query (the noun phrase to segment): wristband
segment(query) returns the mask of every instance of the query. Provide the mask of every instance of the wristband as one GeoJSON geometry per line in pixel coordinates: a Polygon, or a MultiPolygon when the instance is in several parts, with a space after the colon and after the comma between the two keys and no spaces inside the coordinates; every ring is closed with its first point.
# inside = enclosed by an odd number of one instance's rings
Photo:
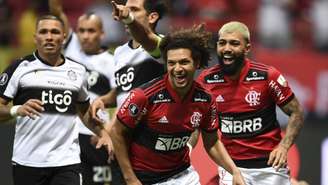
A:
{"type": "Polygon", "coordinates": [[[132,23],[134,20],[135,19],[132,13],[130,11],[129,14],[127,18],[122,19],[122,22],[127,25],[132,23]]]}
{"type": "Polygon", "coordinates": [[[20,105],[14,105],[16,106],[12,106],[10,109],[10,114],[12,117],[16,117],[17,115],[17,110],[22,106],[20,105]]]}

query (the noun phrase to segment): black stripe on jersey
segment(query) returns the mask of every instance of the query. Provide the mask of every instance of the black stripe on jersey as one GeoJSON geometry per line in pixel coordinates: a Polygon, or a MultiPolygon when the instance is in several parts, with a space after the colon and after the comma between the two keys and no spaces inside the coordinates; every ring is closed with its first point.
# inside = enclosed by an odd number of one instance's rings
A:
{"type": "Polygon", "coordinates": [[[151,80],[150,81],[145,83],[138,87],[140,88],[144,90],[145,90],[145,92],[149,91],[150,88],[153,88],[153,86],[157,86],[157,84],[162,83],[163,83],[164,76],[160,76],[160,77],[155,78],[151,80]]]}
{"type": "Polygon", "coordinates": [[[267,80],[268,76],[268,72],[266,71],[255,69],[250,69],[247,74],[245,78],[244,77],[244,81],[248,81],[246,82],[253,81],[263,81],[267,80]]]}
{"type": "Polygon", "coordinates": [[[211,102],[211,95],[203,91],[205,90],[201,88],[201,89],[198,87],[196,87],[193,93],[192,100],[194,102],[211,102]]]}
{"type": "Polygon", "coordinates": [[[224,79],[224,75],[222,71],[217,71],[213,73],[211,73],[209,74],[204,77],[204,78],[205,81],[203,81],[207,84],[211,84],[226,83],[226,80],[224,79]]]}
{"type": "Polygon", "coordinates": [[[43,102],[43,106],[45,110],[46,111],[43,112],[53,114],[51,113],[70,114],[75,114],[77,113],[76,106],[78,94],[78,92],[62,89],[50,89],[39,87],[28,87],[30,88],[25,88],[19,89],[16,96],[13,101],[14,106],[15,105],[21,105],[28,101],[30,99],[38,99],[42,101],[43,102]]]}
{"type": "Polygon", "coordinates": [[[96,71],[90,71],[89,69],[88,74],[88,81],[89,91],[94,93],[100,96],[103,95],[104,95],[111,90],[110,81],[105,75],[96,71]]]}
{"type": "Polygon", "coordinates": [[[287,104],[295,97],[294,93],[284,101],[281,103],[277,105],[281,107],[282,107],[287,104]]]}
{"type": "Polygon", "coordinates": [[[163,133],[152,129],[147,126],[146,123],[140,122],[136,127],[133,132],[133,141],[138,144],[143,146],[155,152],[168,154],[174,152],[181,151],[186,149],[186,145],[189,139],[192,132],[191,131],[187,132],[167,133],[163,133]]]}
{"type": "Polygon", "coordinates": [[[276,114],[275,105],[271,105],[271,106],[263,109],[259,111],[248,112],[242,113],[218,113],[219,119],[219,126],[222,134],[227,137],[232,138],[248,138],[257,136],[268,132],[276,128],[279,128],[279,125],[276,119],[276,114]]]}
{"type": "Polygon", "coordinates": [[[7,97],[3,94],[5,91],[7,87],[9,81],[16,70],[20,64],[24,61],[32,62],[33,61],[36,59],[34,55],[28,55],[14,62],[9,66],[7,68],[0,76],[0,96],[8,100],[12,99],[8,97],[7,97]]]}
{"type": "Polygon", "coordinates": [[[166,181],[166,180],[175,175],[176,175],[190,167],[190,163],[185,163],[187,164],[183,164],[179,167],[171,170],[167,172],[159,172],[141,171],[135,170],[135,173],[138,178],[142,183],[144,185],[150,185],[166,181]]]}
{"type": "Polygon", "coordinates": [[[174,102],[174,100],[167,89],[163,89],[153,94],[149,97],[148,96],[148,100],[149,104],[168,103],[170,103],[174,102]]]}
{"type": "Polygon", "coordinates": [[[145,96],[150,96],[154,93],[163,89],[165,89],[166,85],[163,77],[162,75],[161,77],[154,79],[151,81],[146,83],[139,87],[144,90],[145,96]]]}
{"type": "Polygon", "coordinates": [[[117,92],[119,93],[123,92],[127,92],[147,82],[164,74],[164,66],[153,59],[148,59],[137,65],[133,66],[126,66],[115,72],[115,81],[117,85],[117,92]]]}

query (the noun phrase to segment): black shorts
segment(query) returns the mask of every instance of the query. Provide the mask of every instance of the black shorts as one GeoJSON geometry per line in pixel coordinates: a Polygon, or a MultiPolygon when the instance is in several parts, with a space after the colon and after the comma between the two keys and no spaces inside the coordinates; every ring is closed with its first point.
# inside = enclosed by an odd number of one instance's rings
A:
{"type": "Polygon", "coordinates": [[[107,161],[108,159],[108,154],[106,149],[104,148],[97,149],[90,143],[91,141],[91,135],[89,135],[79,134],[79,140],[81,151],[81,163],[82,167],[83,185],[102,185],[111,181],[111,171],[107,161]]]}
{"type": "Polygon", "coordinates": [[[14,185],[80,185],[82,180],[81,172],[80,168],[80,164],[77,164],[59,167],[41,167],[43,168],[35,167],[30,167],[24,166],[14,163],[13,168],[13,177],[14,185]]]}
{"type": "Polygon", "coordinates": [[[79,139],[81,150],[81,158],[83,181],[83,185],[105,185],[109,183],[109,181],[111,185],[125,185],[125,182],[119,166],[116,161],[112,161],[109,165],[108,162],[108,154],[105,148],[96,149],[91,143],[91,136],[89,135],[79,134],[79,139]]]}

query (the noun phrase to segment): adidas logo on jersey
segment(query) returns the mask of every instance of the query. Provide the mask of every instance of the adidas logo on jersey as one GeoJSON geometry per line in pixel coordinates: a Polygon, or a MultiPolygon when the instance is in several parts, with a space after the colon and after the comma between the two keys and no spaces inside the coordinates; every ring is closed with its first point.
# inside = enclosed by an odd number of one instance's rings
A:
{"type": "Polygon", "coordinates": [[[217,102],[224,102],[225,101],[222,95],[218,95],[220,96],[217,96],[216,101],[217,102]]]}
{"type": "Polygon", "coordinates": [[[166,117],[167,116],[163,116],[162,118],[158,120],[158,123],[168,123],[168,121],[166,117]]]}

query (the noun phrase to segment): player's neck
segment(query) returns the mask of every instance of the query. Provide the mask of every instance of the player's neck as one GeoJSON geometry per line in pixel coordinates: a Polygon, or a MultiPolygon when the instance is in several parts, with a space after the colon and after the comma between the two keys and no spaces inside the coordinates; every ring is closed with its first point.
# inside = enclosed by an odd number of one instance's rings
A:
{"type": "Polygon", "coordinates": [[[235,73],[227,75],[229,79],[233,80],[234,81],[239,80],[241,73],[242,70],[245,65],[246,64],[241,64],[243,65],[240,65],[238,69],[237,69],[235,73]]]}
{"type": "Polygon", "coordinates": [[[132,48],[136,49],[136,48],[140,47],[141,44],[135,40],[133,38],[132,43],[132,48]]]}
{"type": "Polygon", "coordinates": [[[55,55],[47,55],[40,53],[39,54],[40,58],[47,63],[52,66],[58,66],[62,64],[64,62],[63,58],[62,58],[60,53],[55,55]]]}

